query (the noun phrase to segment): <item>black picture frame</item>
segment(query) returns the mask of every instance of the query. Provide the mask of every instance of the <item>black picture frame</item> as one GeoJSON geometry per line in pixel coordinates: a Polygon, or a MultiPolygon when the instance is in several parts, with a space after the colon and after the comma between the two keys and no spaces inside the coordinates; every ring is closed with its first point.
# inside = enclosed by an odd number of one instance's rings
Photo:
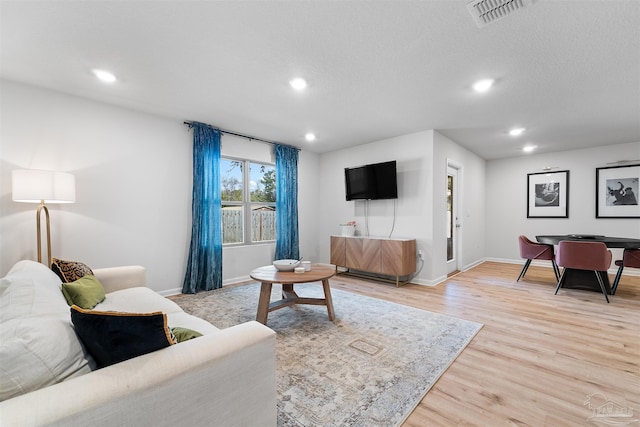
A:
{"type": "Polygon", "coordinates": [[[560,171],[532,173],[527,174],[527,218],[569,218],[569,170],[564,170],[560,171]]]}
{"type": "Polygon", "coordinates": [[[640,218],[640,196],[639,192],[640,168],[640,164],[634,165],[626,165],[596,168],[596,218],[622,218],[626,219],[635,218],[640,218]]]}

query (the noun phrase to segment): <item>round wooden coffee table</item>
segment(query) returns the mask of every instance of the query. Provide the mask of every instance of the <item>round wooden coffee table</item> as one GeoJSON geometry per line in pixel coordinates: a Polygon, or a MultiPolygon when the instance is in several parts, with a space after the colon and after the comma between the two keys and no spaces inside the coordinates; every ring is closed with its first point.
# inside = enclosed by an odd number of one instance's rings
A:
{"type": "Polygon", "coordinates": [[[256,320],[261,323],[266,325],[268,313],[277,310],[281,308],[298,304],[326,305],[328,313],[329,320],[334,321],[334,312],[329,283],[329,278],[335,275],[335,269],[320,265],[313,264],[311,271],[306,271],[303,273],[286,272],[278,271],[273,265],[257,268],[250,273],[250,277],[255,280],[261,282],[261,290],[258,305],[256,320]],[[315,282],[321,280],[324,292],[324,298],[309,298],[299,297],[295,292],[293,288],[294,284],[315,282]],[[273,283],[278,283],[282,284],[282,299],[278,301],[270,302],[272,287],[273,283]]]}

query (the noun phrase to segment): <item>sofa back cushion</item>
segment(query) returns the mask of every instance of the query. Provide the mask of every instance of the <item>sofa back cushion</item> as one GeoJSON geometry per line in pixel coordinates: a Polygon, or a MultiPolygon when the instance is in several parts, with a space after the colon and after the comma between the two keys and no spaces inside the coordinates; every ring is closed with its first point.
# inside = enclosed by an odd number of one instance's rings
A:
{"type": "Polygon", "coordinates": [[[95,365],[84,349],[77,337],[70,321],[69,308],[60,290],[61,281],[52,271],[42,264],[31,261],[19,261],[0,281],[0,367],[0,401],[90,372],[95,365]]]}

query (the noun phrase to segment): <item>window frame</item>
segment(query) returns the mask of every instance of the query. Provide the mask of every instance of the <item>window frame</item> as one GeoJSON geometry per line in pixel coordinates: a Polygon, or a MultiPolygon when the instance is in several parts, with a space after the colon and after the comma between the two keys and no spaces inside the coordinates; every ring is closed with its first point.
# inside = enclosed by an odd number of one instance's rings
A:
{"type": "MultiPolygon", "coordinates": [[[[222,206],[242,206],[243,242],[237,242],[223,243],[223,247],[244,246],[270,244],[275,244],[276,239],[255,241],[252,240],[252,213],[255,208],[263,206],[270,206],[276,209],[276,202],[251,202],[250,169],[252,165],[261,165],[273,167],[275,172],[275,164],[266,162],[231,156],[222,155],[221,159],[229,161],[242,162],[242,201],[227,201],[221,200],[222,206]]],[[[222,181],[222,172],[219,177],[222,181]]],[[[220,186],[222,192],[222,182],[220,186]]],[[[275,233],[277,237],[277,227],[275,233]]]]}

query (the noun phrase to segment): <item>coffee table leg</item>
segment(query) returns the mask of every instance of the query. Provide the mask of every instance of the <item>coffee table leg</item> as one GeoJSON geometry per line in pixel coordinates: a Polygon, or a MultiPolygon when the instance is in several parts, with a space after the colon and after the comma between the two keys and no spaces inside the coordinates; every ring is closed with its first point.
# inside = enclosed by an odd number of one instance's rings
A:
{"type": "Polygon", "coordinates": [[[272,287],[272,283],[263,282],[261,285],[261,289],[260,294],[258,305],[256,320],[257,321],[265,325],[266,325],[267,321],[268,312],[272,287]]]}
{"type": "Polygon", "coordinates": [[[323,279],[322,281],[325,299],[326,304],[328,313],[328,317],[330,321],[333,321],[335,317],[333,305],[329,283],[328,279],[323,279]]]}

